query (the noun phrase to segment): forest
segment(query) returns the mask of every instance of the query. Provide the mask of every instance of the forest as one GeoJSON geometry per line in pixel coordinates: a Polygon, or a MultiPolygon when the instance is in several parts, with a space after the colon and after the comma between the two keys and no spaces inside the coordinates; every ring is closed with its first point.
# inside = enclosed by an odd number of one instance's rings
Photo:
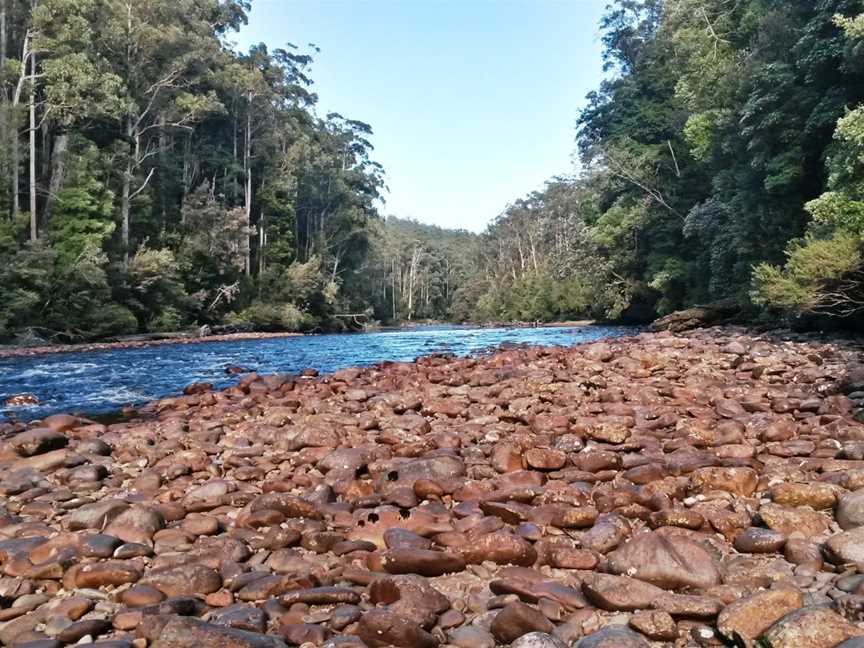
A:
{"type": "Polygon", "coordinates": [[[864,266],[861,259],[864,215],[864,4],[858,0],[783,1],[779,0],[619,0],[609,6],[601,27],[607,77],[577,118],[576,141],[581,170],[577,177],[553,179],[545,188],[511,204],[482,237],[482,263],[460,303],[473,302],[472,319],[550,320],[578,315],[639,321],[695,304],[734,298],[757,320],[811,324],[832,320],[858,324],[864,307],[864,266]]]}
{"type": "Polygon", "coordinates": [[[579,171],[509,204],[481,236],[385,216],[387,188],[385,170],[375,161],[372,125],[337,113],[319,115],[313,84],[314,48],[256,46],[239,53],[231,41],[252,8],[248,0],[0,0],[0,341],[38,339],[67,342],[205,326],[226,330],[339,330],[350,314],[385,323],[422,320],[487,321],[548,321],[581,317],[640,322],[697,303],[734,298],[759,317],[776,321],[825,317],[854,321],[864,312],[864,5],[861,0],[614,0],[601,24],[606,79],[588,98],[573,131],[579,171]]]}

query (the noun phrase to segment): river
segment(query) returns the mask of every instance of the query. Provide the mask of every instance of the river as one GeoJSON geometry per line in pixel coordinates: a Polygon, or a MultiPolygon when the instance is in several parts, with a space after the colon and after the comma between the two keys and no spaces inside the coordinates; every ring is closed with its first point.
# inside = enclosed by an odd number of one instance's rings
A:
{"type": "Polygon", "coordinates": [[[61,412],[94,415],[110,413],[129,405],[136,405],[180,393],[187,384],[207,381],[218,387],[226,387],[237,382],[238,377],[226,375],[226,366],[243,366],[262,374],[299,372],[303,368],[314,368],[326,373],[353,366],[366,366],[385,361],[412,361],[420,356],[436,353],[450,353],[463,356],[510,344],[557,346],[573,345],[599,339],[633,334],[637,330],[629,327],[601,326],[521,328],[477,328],[453,326],[437,326],[355,334],[303,336],[256,340],[240,340],[184,345],[159,345],[129,349],[117,349],[0,359],[0,404],[15,394],[32,393],[40,400],[38,405],[10,408],[0,412],[0,419],[28,421],[61,412]]]}

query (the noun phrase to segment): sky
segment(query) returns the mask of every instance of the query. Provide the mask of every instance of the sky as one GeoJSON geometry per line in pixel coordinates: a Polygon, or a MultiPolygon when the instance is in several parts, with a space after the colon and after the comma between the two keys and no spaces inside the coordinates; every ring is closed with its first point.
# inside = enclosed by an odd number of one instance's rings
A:
{"type": "Polygon", "coordinates": [[[600,84],[602,69],[598,24],[608,0],[254,0],[249,23],[234,39],[241,50],[261,41],[274,49],[290,42],[302,47],[311,42],[321,49],[311,70],[320,115],[333,111],[373,126],[374,158],[386,168],[389,190],[382,213],[446,227],[482,231],[509,203],[534,190],[554,175],[574,172],[575,121],[586,94],[600,84]]]}

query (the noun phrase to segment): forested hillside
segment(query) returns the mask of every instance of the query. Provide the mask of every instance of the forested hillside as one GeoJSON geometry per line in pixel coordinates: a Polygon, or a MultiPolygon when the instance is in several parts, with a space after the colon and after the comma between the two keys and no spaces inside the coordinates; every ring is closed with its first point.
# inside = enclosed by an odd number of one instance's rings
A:
{"type": "Polygon", "coordinates": [[[347,313],[382,321],[429,319],[534,321],[583,317],[642,320],[693,304],[732,296],[771,317],[819,314],[858,316],[864,308],[862,241],[864,222],[864,4],[861,0],[614,0],[601,25],[607,77],[577,118],[575,147],[581,164],[576,176],[551,179],[546,188],[510,204],[481,237],[378,215],[387,191],[384,170],[374,159],[371,126],[338,114],[319,115],[311,75],[313,46],[236,50],[230,42],[251,9],[248,0],[4,0],[0,7],[0,214],[0,340],[25,336],[71,341],[147,331],[170,331],[207,324],[262,330],[338,329],[347,313]]]}
{"type": "Polygon", "coordinates": [[[642,316],[730,296],[763,307],[768,316],[820,313],[852,316],[863,309],[862,248],[864,216],[864,4],[859,0],[709,0],[618,0],[610,5],[602,25],[607,78],[578,117],[577,135],[582,171],[577,178],[553,180],[545,190],[514,203],[484,235],[483,271],[467,289],[476,299],[475,318],[546,319],[588,313],[601,317],[642,316]]]}
{"type": "Polygon", "coordinates": [[[378,218],[375,203],[384,188],[383,169],[371,159],[370,126],[337,114],[317,116],[309,71],[311,56],[290,46],[273,50],[261,45],[239,55],[228,41],[246,19],[247,0],[38,0],[3,0],[0,10],[0,46],[2,78],[0,124],[0,208],[7,216],[0,226],[0,338],[33,328],[38,335],[74,340],[147,330],[174,330],[190,325],[233,323],[262,328],[305,328],[329,323],[336,312],[367,309],[374,287],[354,277],[365,265],[378,218]]]}

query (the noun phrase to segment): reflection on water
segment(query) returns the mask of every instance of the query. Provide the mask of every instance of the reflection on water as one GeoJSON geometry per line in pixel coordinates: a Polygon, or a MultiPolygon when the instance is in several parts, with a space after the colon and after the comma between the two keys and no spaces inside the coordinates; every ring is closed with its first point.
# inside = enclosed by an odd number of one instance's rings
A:
{"type": "Polygon", "coordinates": [[[59,412],[94,414],[114,411],[126,405],[137,404],[178,393],[192,382],[209,382],[221,388],[236,383],[237,377],[226,376],[225,367],[231,365],[247,367],[263,374],[293,372],[309,367],[328,373],[345,367],[369,365],[383,361],[411,361],[420,356],[433,353],[451,353],[462,356],[504,345],[521,344],[555,346],[576,344],[597,339],[633,334],[633,328],[599,326],[568,328],[484,329],[450,326],[440,326],[349,335],[328,335],[161,346],[5,359],[0,359],[0,404],[13,394],[32,393],[39,397],[40,405],[6,409],[0,416],[28,420],[59,412]]]}

